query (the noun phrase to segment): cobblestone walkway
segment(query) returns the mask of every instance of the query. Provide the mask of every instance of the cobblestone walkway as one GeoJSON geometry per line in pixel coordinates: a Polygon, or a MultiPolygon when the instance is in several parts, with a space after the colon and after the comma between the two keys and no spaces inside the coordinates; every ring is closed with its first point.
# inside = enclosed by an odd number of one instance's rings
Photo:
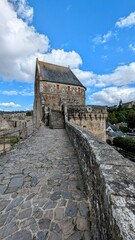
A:
{"type": "Polygon", "coordinates": [[[89,213],[87,200],[84,195],[84,191],[83,184],[76,156],[64,129],[57,129],[53,130],[42,127],[35,135],[20,143],[13,149],[5,155],[0,157],[0,239],[9,240],[81,240],[90,240],[88,219],[89,213]]]}

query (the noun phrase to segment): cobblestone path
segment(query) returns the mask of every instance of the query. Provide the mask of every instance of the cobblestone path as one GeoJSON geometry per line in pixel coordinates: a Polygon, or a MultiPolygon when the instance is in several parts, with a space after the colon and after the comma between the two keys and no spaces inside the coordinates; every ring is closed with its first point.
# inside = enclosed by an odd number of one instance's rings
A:
{"type": "Polygon", "coordinates": [[[0,157],[0,239],[9,240],[66,240],[90,240],[88,218],[89,215],[87,198],[85,198],[83,184],[76,156],[64,129],[57,129],[53,130],[42,127],[35,135],[20,143],[5,155],[0,157]]]}

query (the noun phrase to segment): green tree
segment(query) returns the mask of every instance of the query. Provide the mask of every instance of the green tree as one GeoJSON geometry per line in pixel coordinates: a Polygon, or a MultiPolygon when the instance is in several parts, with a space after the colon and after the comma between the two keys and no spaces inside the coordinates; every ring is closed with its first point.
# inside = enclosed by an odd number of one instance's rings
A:
{"type": "Polygon", "coordinates": [[[122,100],[120,99],[118,108],[121,109],[122,107],[122,100]]]}
{"type": "Polygon", "coordinates": [[[26,116],[32,116],[33,112],[34,111],[27,111],[26,114],[26,116]]]}
{"type": "Polygon", "coordinates": [[[110,111],[108,115],[108,121],[112,124],[116,124],[118,121],[117,117],[116,119],[115,109],[114,111],[110,111]]]}
{"type": "Polygon", "coordinates": [[[117,137],[113,139],[113,142],[114,146],[119,147],[130,152],[135,153],[135,139],[126,137],[125,138],[121,137],[117,137]]]}
{"type": "Polygon", "coordinates": [[[121,111],[117,114],[117,118],[118,122],[125,122],[126,120],[125,114],[121,111]]]}
{"type": "Polygon", "coordinates": [[[129,131],[128,127],[123,126],[119,126],[119,131],[120,129],[123,133],[127,133],[129,131]]]}
{"type": "Polygon", "coordinates": [[[134,111],[133,109],[129,111],[127,118],[128,127],[131,128],[135,128],[135,109],[134,111]]]}

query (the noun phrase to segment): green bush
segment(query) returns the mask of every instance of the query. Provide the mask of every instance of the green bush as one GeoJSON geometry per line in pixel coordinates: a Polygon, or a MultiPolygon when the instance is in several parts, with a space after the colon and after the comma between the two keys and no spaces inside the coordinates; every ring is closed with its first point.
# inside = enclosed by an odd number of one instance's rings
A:
{"type": "Polygon", "coordinates": [[[26,116],[32,116],[33,115],[33,111],[27,111],[26,114],[26,116]]]}
{"type": "Polygon", "coordinates": [[[12,146],[18,142],[19,140],[17,136],[5,136],[7,137],[1,136],[0,139],[0,144],[4,144],[5,141],[6,144],[10,144],[12,146]]]}
{"type": "Polygon", "coordinates": [[[127,133],[129,131],[128,127],[120,126],[119,125],[119,129],[124,133],[127,133]]]}
{"type": "Polygon", "coordinates": [[[110,139],[107,139],[106,142],[107,144],[111,145],[112,143],[110,139]]]}
{"type": "Polygon", "coordinates": [[[19,141],[17,136],[11,136],[10,138],[10,142],[11,146],[12,146],[18,142],[19,141]]]}
{"type": "Polygon", "coordinates": [[[119,147],[130,152],[135,153],[135,139],[126,137],[125,138],[121,137],[117,137],[113,139],[113,142],[114,146],[119,147]]]}

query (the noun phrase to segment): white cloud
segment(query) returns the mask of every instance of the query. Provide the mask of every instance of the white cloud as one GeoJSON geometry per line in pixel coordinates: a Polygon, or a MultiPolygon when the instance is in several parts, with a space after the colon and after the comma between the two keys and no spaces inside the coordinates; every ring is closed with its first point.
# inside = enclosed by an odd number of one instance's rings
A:
{"type": "Polygon", "coordinates": [[[18,92],[16,90],[8,91],[4,90],[6,91],[0,91],[1,94],[6,95],[13,96],[18,95],[18,92]]]}
{"type": "Polygon", "coordinates": [[[133,62],[128,65],[125,65],[117,67],[113,72],[114,73],[100,75],[96,75],[95,78],[95,86],[98,87],[103,87],[111,85],[122,86],[127,84],[131,84],[135,82],[135,62],[133,62]]]}
{"type": "Polygon", "coordinates": [[[83,84],[84,85],[86,86],[93,85],[97,82],[95,80],[97,75],[92,72],[88,71],[84,71],[76,68],[77,69],[72,69],[72,70],[77,77],[83,84]]]}
{"type": "Polygon", "coordinates": [[[106,55],[104,55],[102,56],[101,57],[102,60],[107,60],[108,58],[108,56],[106,55]]]}
{"type": "Polygon", "coordinates": [[[112,73],[108,74],[94,74],[93,72],[89,71],[85,71],[78,69],[72,69],[74,73],[83,84],[87,87],[93,86],[98,88],[110,86],[123,86],[129,84],[131,84],[135,82],[135,62],[133,62],[128,65],[126,65],[118,66],[112,73]]]}
{"type": "Polygon", "coordinates": [[[93,40],[93,42],[97,45],[106,43],[108,40],[109,42],[109,40],[113,35],[112,31],[107,31],[109,32],[103,35],[97,35],[93,40]]]}
{"type": "Polygon", "coordinates": [[[8,0],[12,5],[14,9],[17,13],[18,17],[23,19],[28,22],[31,22],[33,17],[33,8],[29,6],[28,5],[26,0],[8,0]]]}
{"type": "Polygon", "coordinates": [[[135,51],[135,46],[134,46],[131,44],[129,44],[130,51],[131,49],[134,53],[135,51]]]}
{"type": "Polygon", "coordinates": [[[39,54],[38,56],[40,60],[46,61],[52,63],[65,66],[70,66],[70,68],[75,68],[79,67],[80,64],[82,64],[82,60],[79,54],[74,51],[66,52],[62,49],[56,49],[58,50],[53,49],[50,53],[43,54],[39,54]]]}
{"type": "Polygon", "coordinates": [[[0,74],[3,79],[12,81],[14,79],[18,81],[29,82],[33,82],[34,78],[35,66],[36,59],[37,57],[41,60],[49,62],[66,66],[70,66],[72,68],[77,68],[81,63],[82,65],[82,60],[78,53],[74,51],[66,52],[62,49],[52,50],[50,52],[49,40],[47,36],[38,33],[33,26],[30,26],[25,22],[17,16],[18,11],[17,7],[17,13],[14,11],[16,5],[19,6],[23,5],[27,9],[26,1],[16,0],[11,0],[10,3],[5,0],[0,0],[0,41],[1,45],[0,50],[0,74]],[[13,3],[14,8],[12,6],[13,3]]]}
{"type": "Polygon", "coordinates": [[[7,107],[13,108],[16,107],[20,107],[20,105],[18,104],[13,103],[15,102],[9,102],[7,103],[0,103],[0,106],[8,108],[7,107]]]}
{"type": "Polygon", "coordinates": [[[34,71],[35,63],[33,67],[31,64],[35,61],[36,54],[41,53],[46,53],[49,49],[49,41],[47,36],[37,33],[33,26],[28,26],[27,23],[17,17],[17,13],[13,10],[12,5],[5,0],[0,0],[0,45],[1,43],[0,52],[0,73],[3,78],[8,79],[16,79],[22,81],[31,81],[34,79],[30,79],[34,76],[30,74],[34,71]],[[27,68],[24,67],[27,59],[27,68]]]}
{"type": "Polygon", "coordinates": [[[131,12],[133,13],[130,13],[130,15],[126,17],[120,18],[119,21],[116,22],[116,26],[120,28],[129,27],[133,26],[134,24],[135,26],[135,12],[131,12]]]}
{"type": "MultiPolygon", "coordinates": [[[[99,75],[95,74],[91,71],[84,71],[79,69],[79,65],[83,64],[80,56],[77,52],[73,51],[67,52],[62,49],[54,49],[50,50],[49,40],[47,36],[38,33],[33,26],[28,26],[28,21],[32,19],[33,15],[33,9],[29,7],[26,0],[0,0],[0,45],[1,43],[0,52],[0,74],[3,79],[10,80],[14,80],[26,82],[33,82],[34,78],[35,61],[36,61],[37,56],[39,60],[65,66],[70,66],[70,67],[78,78],[84,85],[90,89],[97,87],[99,88],[104,87],[117,85],[116,89],[118,89],[118,86],[123,86],[135,82],[135,62],[125,65],[117,67],[112,73],[99,75]]],[[[109,32],[103,35],[99,35],[94,39],[95,44],[105,44],[112,36],[116,37],[112,31],[107,31],[109,32]]],[[[33,90],[27,89],[21,91],[5,91],[0,93],[7,95],[12,95],[33,96],[33,90]]],[[[124,19],[120,19],[119,24],[117,21],[117,26],[124,26],[124,19]]],[[[134,46],[130,43],[129,48],[134,51],[134,46]]],[[[8,104],[12,105],[15,103],[0,103],[3,104],[8,104]]],[[[107,58],[104,54],[103,59],[107,58]]],[[[119,51],[123,51],[120,48],[119,51]]],[[[132,23],[133,26],[133,20],[132,23]]]]}
{"type": "Polygon", "coordinates": [[[20,91],[17,93],[23,96],[34,96],[34,92],[35,91],[31,90],[24,89],[24,90],[20,92],[20,91]]]}
{"type": "Polygon", "coordinates": [[[121,47],[118,47],[116,50],[117,52],[121,53],[125,50],[121,47]]]}
{"type": "Polygon", "coordinates": [[[21,91],[16,90],[6,91],[8,90],[2,91],[0,91],[1,94],[11,96],[15,96],[19,95],[24,96],[34,96],[34,91],[27,89],[25,89],[21,91]]]}
{"type": "Polygon", "coordinates": [[[105,88],[98,92],[92,94],[89,98],[90,102],[94,103],[92,104],[107,105],[114,105],[119,103],[120,99],[122,99],[122,102],[126,102],[131,101],[135,99],[135,88],[123,87],[122,88],[116,87],[108,87],[110,88],[105,88]]]}

